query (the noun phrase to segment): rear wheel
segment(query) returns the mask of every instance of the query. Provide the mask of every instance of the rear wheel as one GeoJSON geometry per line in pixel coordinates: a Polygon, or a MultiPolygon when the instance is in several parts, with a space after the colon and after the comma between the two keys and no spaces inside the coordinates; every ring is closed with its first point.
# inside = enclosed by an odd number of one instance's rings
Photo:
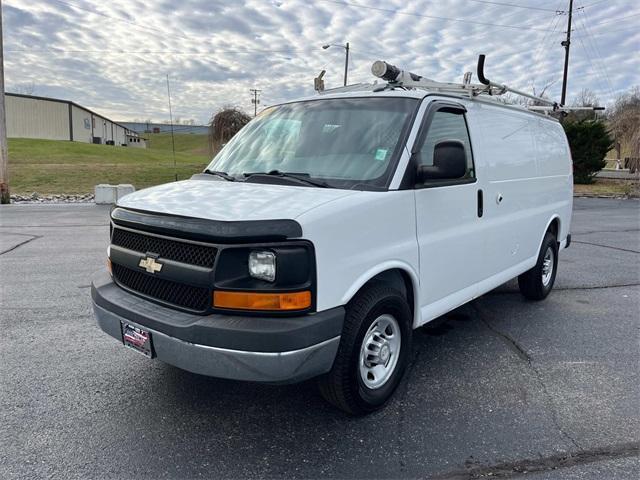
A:
{"type": "Polygon", "coordinates": [[[521,293],[527,298],[533,300],[542,300],[549,294],[553,287],[555,280],[557,270],[558,254],[558,246],[556,238],[552,233],[547,232],[544,237],[543,241],[536,265],[531,269],[518,277],[518,282],[521,293]]]}
{"type": "Polygon", "coordinates": [[[328,402],[350,414],[361,415],[381,408],[393,394],[404,373],[411,348],[412,328],[412,315],[406,300],[400,292],[385,285],[374,285],[360,292],[348,305],[340,344],[332,370],[318,380],[321,393],[328,402]]]}

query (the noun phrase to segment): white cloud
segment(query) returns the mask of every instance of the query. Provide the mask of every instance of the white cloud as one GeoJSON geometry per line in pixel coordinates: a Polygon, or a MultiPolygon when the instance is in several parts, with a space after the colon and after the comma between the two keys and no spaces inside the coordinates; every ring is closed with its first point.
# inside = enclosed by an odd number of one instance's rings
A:
{"type": "MultiPolygon", "coordinates": [[[[566,0],[517,1],[519,5],[537,9],[493,5],[473,0],[417,0],[410,2],[398,0],[316,0],[249,0],[243,1],[177,0],[112,0],[107,4],[93,0],[4,0],[3,5],[5,49],[5,75],[8,92],[24,84],[35,85],[36,94],[67,98],[121,120],[150,118],[159,121],[167,119],[166,74],[171,75],[174,115],[204,122],[220,107],[231,103],[251,111],[249,88],[262,88],[263,104],[276,103],[312,92],[313,78],[323,67],[328,71],[324,79],[328,87],[342,84],[344,52],[341,48],[321,49],[321,44],[350,42],[352,50],[349,73],[351,82],[372,80],[369,71],[371,61],[381,58],[425,76],[444,81],[459,81],[466,70],[474,71],[478,53],[487,53],[487,75],[527,91],[554,82],[548,93],[557,99],[560,94],[563,58],[561,43],[566,26],[566,15],[556,15],[554,10],[566,8],[566,0]]],[[[637,27],[640,13],[634,0],[597,2],[585,0],[586,7],[575,12],[568,95],[570,99],[583,88],[593,89],[603,102],[610,102],[616,94],[638,83],[640,36],[637,27]]]]}

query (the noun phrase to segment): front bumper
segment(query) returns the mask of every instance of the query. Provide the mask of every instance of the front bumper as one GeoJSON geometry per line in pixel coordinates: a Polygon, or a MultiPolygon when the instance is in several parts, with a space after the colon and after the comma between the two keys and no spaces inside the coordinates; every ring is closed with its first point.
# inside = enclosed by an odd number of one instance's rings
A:
{"type": "Polygon", "coordinates": [[[338,348],[344,315],[344,308],[340,307],[314,314],[299,317],[271,318],[216,314],[204,316],[191,314],[164,307],[127,292],[116,285],[105,270],[95,276],[92,283],[92,298],[97,322],[101,329],[121,342],[121,322],[129,323],[150,331],[155,354],[160,360],[191,372],[222,378],[273,383],[294,383],[328,372],[331,368],[338,348]]]}

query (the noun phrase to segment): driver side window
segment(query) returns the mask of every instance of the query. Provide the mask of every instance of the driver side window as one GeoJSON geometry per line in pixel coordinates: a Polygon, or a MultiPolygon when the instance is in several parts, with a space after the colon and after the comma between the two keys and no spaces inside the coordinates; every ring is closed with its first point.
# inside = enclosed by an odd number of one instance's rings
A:
{"type": "Polygon", "coordinates": [[[419,165],[433,166],[434,153],[434,149],[437,144],[443,141],[450,140],[456,140],[462,142],[464,147],[467,165],[467,170],[462,180],[467,180],[471,178],[475,178],[474,166],[472,157],[469,137],[463,112],[447,109],[443,109],[436,112],[433,117],[427,133],[419,150],[419,165]]]}

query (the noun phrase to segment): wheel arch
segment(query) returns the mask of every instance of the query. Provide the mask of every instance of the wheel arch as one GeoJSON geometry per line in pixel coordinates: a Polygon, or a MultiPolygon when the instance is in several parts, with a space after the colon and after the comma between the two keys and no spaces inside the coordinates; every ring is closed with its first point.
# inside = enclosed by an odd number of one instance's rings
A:
{"type": "Polygon", "coordinates": [[[561,219],[559,214],[555,213],[547,222],[545,230],[543,231],[539,240],[538,247],[538,253],[540,250],[545,236],[547,232],[552,231],[554,234],[558,243],[561,241],[562,228],[561,219]]]}
{"type": "Polygon", "coordinates": [[[373,282],[381,282],[390,284],[401,291],[404,294],[411,309],[413,318],[413,327],[419,324],[420,319],[419,296],[419,277],[413,268],[405,263],[397,261],[393,261],[384,263],[372,268],[360,276],[346,293],[342,299],[342,304],[345,305],[360,291],[366,286],[373,282]]]}

